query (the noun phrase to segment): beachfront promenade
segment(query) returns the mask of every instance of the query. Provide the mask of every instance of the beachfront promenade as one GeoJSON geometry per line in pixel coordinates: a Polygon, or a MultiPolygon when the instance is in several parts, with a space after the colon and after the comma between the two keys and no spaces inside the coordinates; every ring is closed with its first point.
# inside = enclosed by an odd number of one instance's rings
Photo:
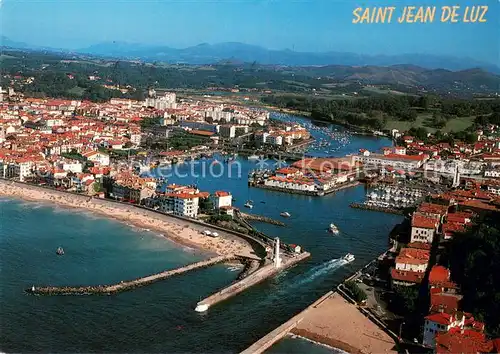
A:
{"type": "Polygon", "coordinates": [[[173,276],[183,274],[193,270],[204,268],[220,263],[242,258],[241,256],[233,255],[227,255],[225,256],[219,256],[195,263],[189,264],[185,266],[170,270],[166,270],[162,272],[143,277],[128,281],[122,281],[119,283],[110,285],[88,286],[35,286],[25,290],[29,293],[37,295],[108,295],[134,289],[140,287],[162,280],[169,278],[173,276]]]}

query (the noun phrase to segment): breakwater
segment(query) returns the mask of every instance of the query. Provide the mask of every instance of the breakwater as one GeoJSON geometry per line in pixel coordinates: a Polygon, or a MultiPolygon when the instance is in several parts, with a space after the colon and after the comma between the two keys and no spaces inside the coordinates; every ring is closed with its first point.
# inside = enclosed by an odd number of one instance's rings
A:
{"type": "Polygon", "coordinates": [[[120,283],[109,285],[87,286],[33,286],[25,291],[31,294],[38,295],[109,295],[133,289],[151,284],[158,281],[166,279],[173,276],[178,275],[197,269],[208,267],[215,264],[237,259],[242,257],[235,255],[230,255],[228,256],[221,256],[210,258],[210,259],[194,263],[175,269],[169,270],[143,277],[128,281],[121,281],[120,283]]]}
{"type": "Polygon", "coordinates": [[[291,267],[305,259],[311,256],[309,252],[303,252],[287,258],[283,261],[281,268],[276,268],[273,263],[267,264],[243,279],[237,282],[198,302],[195,312],[204,312],[208,310],[208,308],[233,296],[241,292],[258,283],[259,283],[283,270],[291,267]]]}
{"type": "Polygon", "coordinates": [[[375,211],[394,214],[398,215],[402,215],[404,214],[402,210],[394,208],[388,207],[377,206],[373,205],[369,205],[362,203],[351,203],[350,206],[352,208],[363,209],[361,210],[375,211]]]}
{"type": "Polygon", "coordinates": [[[257,221],[279,226],[286,226],[285,223],[271,218],[259,215],[251,214],[240,212],[241,217],[248,221],[257,221]]]}

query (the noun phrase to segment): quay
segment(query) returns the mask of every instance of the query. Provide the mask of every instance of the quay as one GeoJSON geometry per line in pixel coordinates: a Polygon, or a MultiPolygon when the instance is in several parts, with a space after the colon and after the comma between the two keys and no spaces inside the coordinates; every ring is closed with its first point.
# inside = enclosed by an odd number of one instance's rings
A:
{"type": "Polygon", "coordinates": [[[285,269],[289,268],[307,258],[311,256],[309,252],[303,252],[286,258],[280,267],[276,267],[274,263],[270,263],[262,267],[243,279],[211,295],[197,303],[195,311],[200,312],[205,312],[212,306],[229,298],[247,289],[256,284],[261,282],[285,269]]]}
{"type": "Polygon", "coordinates": [[[175,269],[169,270],[132,280],[111,285],[85,286],[43,286],[39,287],[33,286],[32,288],[26,289],[26,292],[36,295],[108,295],[134,289],[140,287],[151,284],[158,281],[166,279],[173,276],[183,274],[193,270],[204,268],[208,267],[212,265],[233,260],[247,258],[237,255],[229,255],[215,257],[202,261],[194,263],[175,269]]]}
{"type": "Polygon", "coordinates": [[[257,188],[272,190],[292,194],[299,194],[313,196],[322,196],[336,192],[345,189],[349,188],[354,187],[360,184],[360,181],[351,182],[340,185],[335,186],[327,190],[323,191],[310,191],[294,189],[284,188],[273,186],[265,186],[267,185],[251,182],[249,180],[249,186],[257,188]]]}
{"type": "Polygon", "coordinates": [[[403,210],[398,209],[389,207],[385,207],[381,206],[371,205],[363,203],[351,203],[350,206],[352,208],[360,209],[364,210],[382,212],[394,214],[399,215],[404,215],[403,210]]]}

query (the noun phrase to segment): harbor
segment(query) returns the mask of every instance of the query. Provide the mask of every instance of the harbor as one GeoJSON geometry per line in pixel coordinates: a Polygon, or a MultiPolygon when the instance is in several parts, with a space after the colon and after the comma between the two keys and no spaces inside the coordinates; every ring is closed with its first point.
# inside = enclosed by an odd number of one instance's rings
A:
{"type": "MultiPolygon", "coordinates": [[[[320,198],[248,187],[245,179],[207,176],[200,179],[172,176],[168,183],[197,184],[200,190],[230,190],[235,200],[234,206],[243,211],[245,201],[254,200],[253,214],[280,220],[280,212],[287,211],[293,216],[282,220],[288,227],[259,222],[256,227],[268,236],[280,238],[284,243],[301,245],[311,256],[233,297],[227,299],[203,313],[194,312],[197,303],[236,282],[240,271],[232,271],[222,263],[194,271],[114,296],[85,296],[60,298],[20,296],[24,289],[34,284],[92,284],[114,284],[123,279],[131,279],[201,261],[202,254],[192,244],[199,236],[185,237],[186,243],[174,243],[154,233],[166,233],[146,224],[133,228],[126,225],[134,223],[129,219],[121,222],[66,206],[50,207],[52,200],[45,204],[11,201],[2,203],[5,220],[0,234],[6,242],[2,244],[2,272],[6,275],[1,287],[6,301],[1,311],[2,318],[15,324],[12,330],[2,327],[2,332],[14,340],[4,350],[21,353],[28,345],[35,350],[112,352],[140,351],[236,352],[242,350],[289,319],[291,314],[298,313],[335,286],[356,269],[387,249],[387,234],[400,219],[399,215],[381,214],[374,217],[364,211],[349,208],[349,201],[361,201],[366,193],[361,185],[339,191],[320,198]],[[347,266],[340,266],[335,259],[349,252],[356,255],[356,261],[347,266]],[[332,222],[339,227],[340,235],[333,235],[326,230],[332,222]],[[67,323],[79,322],[78,331],[67,331],[67,323]],[[64,247],[65,256],[57,256],[54,251],[60,246],[64,247]],[[103,337],[112,338],[112,341],[99,341],[103,337]],[[47,318],[51,318],[51,327],[46,326],[47,318]],[[59,227],[46,233],[56,223],[59,227]],[[53,331],[60,334],[54,341],[53,331]],[[164,333],[159,338],[155,333],[164,333]]],[[[386,139],[369,139],[353,137],[351,143],[337,152],[340,156],[354,152],[361,146],[374,150],[391,143],[386,139]]],[[[188,223],[202,231],[208,229],[224,232],[210,226],[168,216],[159,216],[159,223],[176,222],[174,228],[183,231],[188,223]]],[[[257,163],[238,157],[244,177],[257,163]]],[[[179,174],[189,173],[189,164],[179,166],[179,174]]],[[[124,207],[116,216],[124,215],[131,206],[124,207]]],[[[214,242],[220,239],[205,237],[202,242],[214,242]]],[[[83,199],[77,203],[85,204],[87,200],[83,199]]],[[[152,211],[140,210],[149,215],[152,211]]]]}

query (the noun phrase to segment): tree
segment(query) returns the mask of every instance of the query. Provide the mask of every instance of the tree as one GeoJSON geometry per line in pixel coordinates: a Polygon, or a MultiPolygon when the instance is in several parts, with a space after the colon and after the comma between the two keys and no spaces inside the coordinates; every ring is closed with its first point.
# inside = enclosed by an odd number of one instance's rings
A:
{"type": "Polygon", "coordinates": [[[419,288],[416,286],[397,286],[393,288],[394,292],[390,304],[392,312],[403,315],[408,315],[417,312],[417,307],[419,295],[419,288]]]}
{"type": "Polygon", "coordinates": [[[366,300],[367,296],[365,292],[353,281],[349,281],[344,284],[344,285],[349,292],[350,292],[353,297],[355,301],[359,303],[366,300]]]}
{"type": "Polygon", "coordinates": [[[464,311],[470,312],[479,319],[485,322],[486,332],[492,336],[500,336],[500,312],[500,221],[496,215],[492,214],[485,217],[475,228],[471,229],[463,234],[453,238],[447,249],[448,257],[448,265],[451,271],[452,279],[459,284],[463,297],[462,303],[464,311]]]}

